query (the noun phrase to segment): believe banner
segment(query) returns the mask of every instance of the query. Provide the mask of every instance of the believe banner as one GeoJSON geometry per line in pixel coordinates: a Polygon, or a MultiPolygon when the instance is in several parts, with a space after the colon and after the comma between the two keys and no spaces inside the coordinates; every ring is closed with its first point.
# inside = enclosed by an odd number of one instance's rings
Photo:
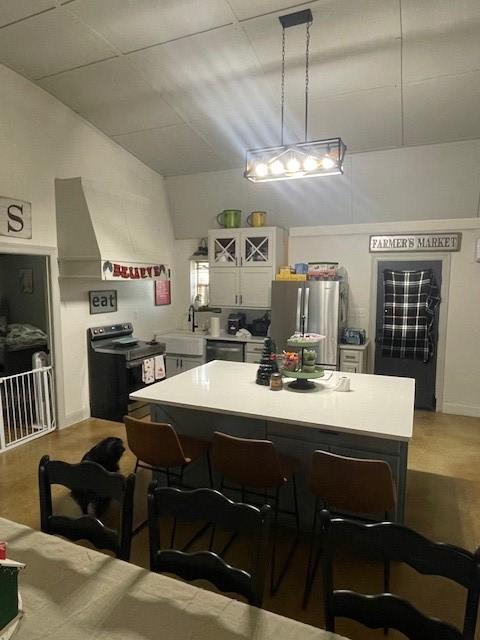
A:
{"type": "Polygon", "coordinates": [[[169,279],[169,270],[167,266],[162,264],[140,263],[132,263],[109,261],[107,260],[102,262],[102,278],[105,280],[148,280],[169,279]]]}

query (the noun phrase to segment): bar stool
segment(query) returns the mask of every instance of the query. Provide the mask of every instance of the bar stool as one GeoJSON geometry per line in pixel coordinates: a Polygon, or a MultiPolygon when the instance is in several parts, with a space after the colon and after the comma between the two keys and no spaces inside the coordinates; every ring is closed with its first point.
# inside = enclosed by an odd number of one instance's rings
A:
{"type": "MultiPolygon", "coordinates": [[[[303,607],[307,605],[318,565],[321,549],[320,547],[314,560],[314,551],[316,536],[318,510],[327,508],[345,512],[361,513],[370,515],[382,513],[387,521],[389,512],[395,507],[396,497],[395,486],[390,466],[386,461],[378,460],[353,458],[317,450],[312,455],[312,465],[309,480],[311,489],[315,496],[315,502],[311,541],[304,594],[303,607]]],[[[390,570],[389,560],[384,562],[384,591],[389,592],[390,570]]]]}
{"type": "Polygon", "coordinates": [[[272,561],[270,583],[271,594],[275,594],[285,575],[298,543],[300,528],[295,473],[300,465],[299,461],[292,457],[278,454],[272,442],[267,440],[259,440],[236,437],[219,432],[214,432],[212,446],[212,463],[214,468],[221,476],[220,492],[225,488],[235,489],[235,487],[225,485],[225,481],[234,485],[240,485],[242,503],[246,501],[246,493],[261,496],[267,503],[269,488],[274,490],[273,500],[274,520],[272,550],[272,561]],[[296,535],[277,579],[275,579],[276,544],[276,533],[279,512],[286,513],[295,517],[296,535]],[[290,511],[279,508],[279,491],[288,483],[291,478],[294,506],[294,511],[290,511]],[[262,494],[253,490],[263,490],[262,494]]]}
{"type": "MultiPolygon", "coordinates": [[[[128,446],[137,459],[134,472],[141,468],[164,474],[167,481],[167,486],[171,486],[172,478],[178,479],[180,485],[185,486],[183,482],[183,475],[186,468],[201,457],[205,455],[207,463],[210,487],[213,488],[213,481],[209,450],[211,446],[209,442],[178,434],[170,424],[166,423],[148,422],[124,415],[128,446]],[[181,471],[171,471],[177,468],[181,471]]],[[[134,529],[134,534],[138,533],[147,524],[146,520],[134,529]]],[[[175,533],[174,528],[172,534],[172,543],[175,533]]]]}
{"type": "Polygon", "coordinates": [[[167,479],[167,485],[170,486],[172,476],[178,478],[183,482],[183,472],[189,465],[205,455],[208,468],[210,487],[213,487],[213,482],[209,452],[211,443],[176,433],[171,425],[167,423],[148,422],[128,416],[124,416],[128,446],[137,459],[135,467],[135,473],[139,467],[165,474],[167,479]],[[172,468],[180,468],[180,472],[171,472],[172,468]]]}

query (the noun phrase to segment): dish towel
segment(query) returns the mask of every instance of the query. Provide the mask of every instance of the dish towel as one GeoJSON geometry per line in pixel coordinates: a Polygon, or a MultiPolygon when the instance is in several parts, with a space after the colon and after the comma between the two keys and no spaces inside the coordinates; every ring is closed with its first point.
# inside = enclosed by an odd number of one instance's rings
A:
{"type": "Polygon", "coordinates": [[[146,384],[150,384],[155,382],[155,369],[154,358],[148,358],[143,361],[142,366],[142,381],[146,384]]]}
{"type": "Polygon", "coordinates": [[[440,302],[440,296],[432,269],[417,271],[402,271],[384,270],[384,311],[382,345],[382,356],[422,360],[426,364],[433,354],[434,349],[433,332],[436,310],[440,302]]]}
{"type": "Polygon", "coordinates": [[[154,359],[154,372],[155,380],[161,380],[166,377],[165,368],[164,355],[157,355],[154,359]]]}

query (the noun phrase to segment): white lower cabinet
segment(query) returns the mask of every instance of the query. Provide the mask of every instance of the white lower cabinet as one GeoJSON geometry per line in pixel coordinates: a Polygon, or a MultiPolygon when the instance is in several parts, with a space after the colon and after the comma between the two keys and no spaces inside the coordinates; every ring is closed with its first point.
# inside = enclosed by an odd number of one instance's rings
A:
{"type": "Polygon", "coordinates": [[[347,373],[367,373],[367,358],[369,342],[368,340],[364,345],[355,346],[342,344],[340,346],[340,365],[339,367],[340,371],[347,373]]]}
{"type": "Polygon", "coordinates": [[[204,364],[204,359],[201,357],[197,357],[178,355],[167,355],[165,358],[166,373],[167,379],[183,372],[204,364]]]}
{"type": "Polygon", "coordinates": [[[246,345],[245,360],[246,362],[259,364],[261,359],[261,355],[263,350],[263,344],[257,343],[247,343],[246,345]]]}
{"type": "Polygon", "coordinates": [[[248,267],[244,268],[230,267],[210,268],[210,277],[209,294],[211,306],[232,307],[269,308],[271,301],[271,283],[274,275],[271,267],[248,267]]]}

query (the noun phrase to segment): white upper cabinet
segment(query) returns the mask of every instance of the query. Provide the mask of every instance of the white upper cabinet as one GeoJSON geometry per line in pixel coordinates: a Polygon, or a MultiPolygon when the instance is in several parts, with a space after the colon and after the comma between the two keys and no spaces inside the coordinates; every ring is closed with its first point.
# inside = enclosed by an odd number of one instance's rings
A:
{"type": "Polygon", "coordinates": [[[271,283],[279,266],[286,262],[286,231],[276,227],[258,227],[260,228],[219,229],[209,230],[210,297],[210,305],[215,306],[226,307],[269,308],[271,301],[271,283]]]}
{"type": "Polygon", "coordinates": [[[238,229],[219,229],[221,230],[209,231],[209,261],[210,267],[231,267],[240,265],[240,239],[238,229]]]}
{"type": "Polygon", "coordinates": [[[244,231],[240,234],[241,252],[241,266],[246,267],[273,266],[273,258],[275,238],[275,230],[259,228],[255,230],[244,231]]]}

